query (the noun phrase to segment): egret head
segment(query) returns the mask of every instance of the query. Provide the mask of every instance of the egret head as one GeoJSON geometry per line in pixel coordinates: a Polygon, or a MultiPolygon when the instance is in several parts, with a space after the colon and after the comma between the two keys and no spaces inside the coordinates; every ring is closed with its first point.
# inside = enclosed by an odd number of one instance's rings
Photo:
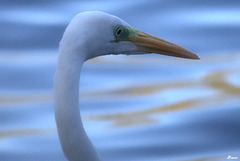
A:
{"type": "Polygon", "coordinates": [[[87,54],[85,57],[87,59],[103,55],[116,54],[124,54],[129,55],[138,54],[153,53],[166,55],[185,58],[192,59],[199,59],[197,55],[186,49],[176,44],[170,42],[149,34],[143,32],[132,27],[127,23],[121,19],[115,16],[105,13],[97,11],[90,11],[78,14],[71,22],[67,28],[65,32],[62,40],[60,46],[67,47],[65,46],[71,47],[71,50],[79,51],[79,52],[87,54]]]}

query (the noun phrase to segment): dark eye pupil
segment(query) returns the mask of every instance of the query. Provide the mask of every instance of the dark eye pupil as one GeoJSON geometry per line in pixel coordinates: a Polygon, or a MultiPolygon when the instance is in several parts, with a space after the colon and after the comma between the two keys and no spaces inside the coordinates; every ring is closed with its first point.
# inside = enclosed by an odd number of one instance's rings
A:
{"type": "Polygon", "coordinates": [[[117,36],[121,34],[122,30],[120,27],[117,31],[116,36],[117,34],[117,36]]]}

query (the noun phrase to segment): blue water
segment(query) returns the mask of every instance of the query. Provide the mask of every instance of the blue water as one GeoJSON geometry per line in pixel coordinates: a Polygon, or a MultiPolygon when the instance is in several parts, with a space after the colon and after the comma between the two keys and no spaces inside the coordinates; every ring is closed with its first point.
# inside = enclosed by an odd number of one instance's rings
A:
{"type": "Polygon", "coordinates": [[[229,156],[240,158],[240,62],[240,47],[239,43],[240,31],[240,0],[203,0],[199,1],[191,0],[166,0],[112,1],[108,0],[100,1],[34,1],[0,0],[0,7],[0,161],[47,161],[52,160],[65,161],[57,135],[54,117],[53,102],[53,77],[56,69],[58,43],[66,26],[74,15],[80,12],[88,10],[99,10],[113,14],[120,17],[136,28],[179,44],[192,50],[202,58],[198,61],[187,60],[156,55],[132,56],[107,56],[96,58],[85,63],[81,77],[80,104],[85,128],[90,138],[104,160],[109,161],[154,161],[177,160],[228,160],[229,156]]]}

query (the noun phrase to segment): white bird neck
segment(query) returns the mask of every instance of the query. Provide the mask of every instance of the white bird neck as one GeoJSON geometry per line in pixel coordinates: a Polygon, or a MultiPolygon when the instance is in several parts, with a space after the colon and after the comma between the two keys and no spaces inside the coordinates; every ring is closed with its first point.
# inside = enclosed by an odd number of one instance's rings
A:
{"type": "Polygon", "coordinates": [[[55,77],[55,116],[57,127],[59,137],[63,151],[68,160],[73,161],[98,161],[100,160],[96,151],[85,132],[82,122],[79,109],[79,86],[80,74],[82,66],[85,60],[84,55],[80,55],[86,53],[75,53],[70,51],[65,48],[60,48],[60,52],[57,69],[55,77]]]}

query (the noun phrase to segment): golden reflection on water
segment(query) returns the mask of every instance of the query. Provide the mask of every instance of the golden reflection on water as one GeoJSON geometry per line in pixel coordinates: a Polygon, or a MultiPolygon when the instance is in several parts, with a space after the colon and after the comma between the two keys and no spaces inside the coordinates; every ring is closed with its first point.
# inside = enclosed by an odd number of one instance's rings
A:
{"type": "Polygon", "coordinates": [[[112,127],[131,126],[136,125],[140,125],[158,122],[158,120],[156,120],[151,116],[158,114],[181,110],[196,108],[202,108],[207,106],[207,104],[213,104],[214,102],[218,102],[218,104],[224,101],[221,97],[217,98],[211,97],[212,98],[206,97],[200,97],[202,98],[191,99],[172,104],[170,105],[160,106],[149,108],[145,110],[130,112],[126,112],[118,114],[112,114],[91,116],[87,117],[89,119],[106,121],[110,121],[114,123],[113,124],[112,127]]]}
{"type": "Polygon", "coordinates": [[[53,100],[53,94],[51,93],[34,94],[26,94],[21,93],[17,94],[13,94],[9,96],[10,95],[3,95],[5,94],[0,95],[0,105],[9,104],[10,104],[27,103],[47,101],[49,101],[53,100]]]}
{"type": "MultiPolygon", "coordinates": [[[[240,68],[238,69],[229,70],[223,71],[216,71],[207,76],[206,76],[204,80],[208,83],[208,85],[212,88],[218,89],[222,91],[224,95],[235,95],[239,96],[240,92],[240,87],[237,86],[229,83],[226,78],[227,78],[228,75],[240,73],[240,68]]],[[[240,79],[239,80],[240,82],[240,79]]]]}
{"type": "MultiPolygon", "coordinates": [[[[128,87],[124,87],[117,89],[113,89],[106,91],[87,91],[81,92],[80,97],[83,98],[91,97],[92,98],[96,97],[101,99],[105,99],[114,96],[118,98],[125,97],[132,97],[144,95],[150,95],[156,93],[160,93],[171,89],[171,90],[188,88],[195,89],[197,93],[199,88],[203,88],[212,91],[216,91],[210,96],[203,96],[180,101],[166,105],[153,107],[142,110],[121,112],[117,114],[109,114],[92,116],[87,116],[88,119],[109,121],[113,122],[113,127],[148,124],[156,122],[157,121],[151,117],[154,115],[178,110],[208,107],[217,103],[222,103],[232,97],[240,97],[240,87],[228,81],[228,76],[236,74],[240,75],[240,65],[239,67],[240,57],[236,54],[226,54],[228,55],[214,56],[209,56],[197,62],[172,60],[169,62],[167,58],[159,59],[148,59],[151,61],[144,61],[145,58],[135,57],[128,58],[123,61],[114,58],[115,62],[106,58],[98,58],[89,62],[91,63],[95,63],[99,65],[104,64],[104,65],[113,63],[122,65],[122,63],[138,65],[148,65],[146,64],[156,65],[160,64],[164,66],[170,65],[184,66],[184,70],[190,68],[193,66],[201,68],[212,65],[214,67],[208,67],[212,70],[205,69],[205,74],[197,79],[194,76],[186,79],[152,84],[145,84],[141,85],[137,84],[134,86],[128,87]]],[[[53,92],[44,92],[46,93],[28,94],[24,95],[20,93],[15,95],[9,95],[5,96],[4,94],[0,95],[0,105],[15,103],[37,102],[46,101],[52,101],[53,97],[53,92]]]]}
{"type": "MultiPolygon", "coordinates": [[[[199,80],[194,79],[190,80],[185,80],[173,82],[167,82],[159,84],[153,84],[149,85],[141,86],[128,87],[116,90],[109,91],[101,94],[108,95],[116,95],[120,96],[122,95],[126,96],[127,95],[131,96],[138,95],[146,95],[151,94],[155,92],[160,92],[165,90],[183,88],[189,87],[193,89],[197,87],[204,87],[210,90],[217,91],[212,96],[200,97],[186,100],[168,105],[154,107],[143,110],[141,110],[130,112],[126,111],[119,114],[109,114],[103,115],[89,116],[88,119],[109,121],[113,122],[112,127],[129,126],[147,124],[157,122],[152,116],[158,114],[179,110],[198,108],[211,107],[211,105],[221,104],[226,101],[232,96],[236,97],[240,97],[240,87],[235,85],[228,81],[229,75],[234,74],[240,74],[240,65],[236,68],[224,69],[221,70],[217,68],[209,72],[199,80]]],[[[228,56],[216,61],[215,59],[211,58],[209,60],[205,59],[201,64],[218,63],[229,63],[228,65],[232,66],[232,61],[240,60],[239,57],[226,55],[228,56]]]]}
{"type": "Polygon", "coordinates": [[[5,138],[8,137],[14,137],[12,138],[16,137],[23,136],[31,135],[44,134],[54,133],[57,131],[53,129],[19,129],[17,130],[10,130],[0,131],[0,140],[5,138]]]}

